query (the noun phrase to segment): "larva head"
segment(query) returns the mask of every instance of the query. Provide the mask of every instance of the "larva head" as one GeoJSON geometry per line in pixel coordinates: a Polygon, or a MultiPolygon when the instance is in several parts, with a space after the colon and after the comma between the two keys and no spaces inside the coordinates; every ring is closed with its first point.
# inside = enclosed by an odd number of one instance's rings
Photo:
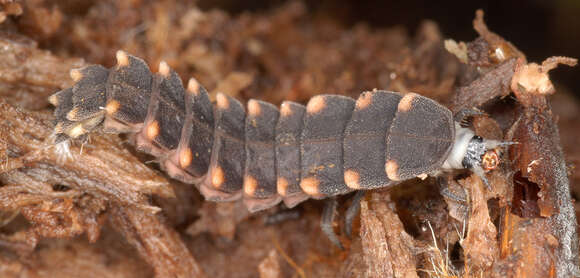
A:
{"type": "Polygon", "coordinates": [[[500,162],[499,156],[497,148],[508,145],[515,144],[512,142],[504,142],[496,140],[486,139],[476,135],[469,129],[456,125],[456,135],[453,147],[448,157],[442,167],[443,170],[462,169],[469,169],[475,173],[483,179],[484,183],[489,186],[488,182],[483,174],[497,168],[500,162]]]}
{"type": "Polygon", "coordinates": [[[502,142],[495,140],[484,139],[481,137],[476,135],[472,137],[467,146],[466,152],[462,161],[463,167],[468,169],[476,167],[481,167],[485,172],[495,169],[499,164],[499,156],[496,148],[505,145],[511,144],[511,142],[502,142]]]}

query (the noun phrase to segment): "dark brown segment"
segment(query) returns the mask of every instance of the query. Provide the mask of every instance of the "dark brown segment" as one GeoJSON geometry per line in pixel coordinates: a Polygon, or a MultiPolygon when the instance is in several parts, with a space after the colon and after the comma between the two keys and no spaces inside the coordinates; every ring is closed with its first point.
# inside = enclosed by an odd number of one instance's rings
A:
{"type": "Polygon", "coordinates": [[[58,92],[54,94],[49,98],[51,103],[56,106],[54,113],[56,125],[55,126],[55,133],[60,134],[69,128],[74,123],[66,118],[68,113],[72,108],[73,104],[72,98],[73,94],[72,88],[68,88],[58,92]]]}
{"type": "Polygon", "coordinates": [[[394,119],[401,96],[397,93],[384,91],[363,92],[357,100],[353,113],[344,133],[343,147],[344,155],[344,174],[346,185],[353,189],[368,189],[384,187],[392,183],[385,173],[386,136],[394,119]]]}
{"type": "Polygon", "coordinates": [[[206,89],[199,84],[195,79],[191,79],[188,84],[188,88],[185,97],[185,101],[186,117],[179,144],[174,159],[174,163],[184,170],[190,175],[196,178],[202,177],[208,172],[213,144],[214,120],[213,109],[206,89]]]}
{"type": "MultiPolygon", "coordinates": [[[[160,81],[158,85],[158,93],[155,98],[157,110],[151,111],[153,115],[147,115],[147,119],[155,120],[158,123],[160,131],[158,135],[154,138],[154,142],[162,149],[167,150],[171,150],[177,148],[181,135],[181,130],[185,121],[185,105],[184,101],[185,95],[185,90],[178,74],[166,66],[166,77],[162,74],[158,74],[160,81]]],[[[153,103],[153,95],[151,101],[153,103]]]]}
{"type": "Polygon", "coordinates": [[[81,121],[71,121],[67,118],[72,108],[73,104],[72,100],[73,96],[73,88],[69,88],[58,92],[49,97],[49,101],[57,107],[54,114],[56,123],[54,130],[55,134],[54,141],[56,143],[61,142],[69,138],[73,138],[85,140],[86,138],[86,133],[93,130],[101,124],[105,114],[96,114],[92,117],[81,121]]]}
{"type": "Polygon", "coordinates": [[[276,128],[276,145],[277,191],[279,195],[281,195],[286,206],[293,207],[309,197],[305,194],[300,187],[300,171],[301,167],[300,156],[300,142],[306,109],[303,105],[285,100],[280,107],[280,116],[276,128]]]}
{"type": "Polygon", "coordinates": [[[214,141],[209,171],[204,184],[212,186],[215,190],[230,194],[238,193],[242,189],[245,158],[244,127],[245,129],[245,113],[244,108],[241,103],[234,98],[218,92],[215,110],[215,118],[214,141]]]}
{"type": "Polygon", "coordinates": [[[135,137],[136,145],[139,150],[150,154],[157,157],[164,155],[167,150],[159,146],[156,142],[161,133],[161,127],[159,121],[155,117],[159,114],[160,92],[159,86],[162,81],[162,76],[156,75],[153,80],[148,108],[146,117],[139,132],[137,132],[135,137]]]}
{"type": "Polygon", "coordinates": [[[72,100],[73,102],[73,109],[67,114],[67,118],[72,121],[82,121],[88,119],[104,112],[103,108],[106,104],[106,92],[105,85],[107,81],[109,70],[99,65],[93,65],[80,69],[71,70],[71,76],[75,79],[79,79],[72,88],[73,92],[72,100]]]}
{"type": "MultiPolygon", "coordinates": [[[[111,69],[106,87],[107,93],[107,113],[120,123],[130,126],[135,126],[144,122],[146,116],[148,111],[149,102],[151,97],[151,87],[153,78],[148,66],[144,61],[138,58],[120,51],[117,54],[118,65],[111,69]]],[[[118,130],[122,132],[127,130],[118,130]]]]}
{"type": "Polygon", "coordinates": [[[301,146],[301,187],[304,192],[310,195],[318,198],[326,196],[333,196],[346,193],[353,190],[345,186],[343,171],[343,155],[342,151],[343,133],[353,111],[355,103],[353,99],[347,97],[335,95],[319,95],[311,99],[307,106],[307,113],[304,120],[304,127],[302,131],[301,146]]]}
{"type": "Polygon", "coordinates": [[[245,165],[244,186],[244,201],[250,211],[255,211],[264,209],[272,206],[281,200],[277,193],[276,181],[277,177],[276,173],[275,148],[275,128],[278,121],[279,113],[277,108],[269,103],[257,100],[249,100],[247,107],[247,113],[245,125],[246,161],[245,165]]]}
{"type": "Polygon", "coordinates": [[[385,170],[391,180],[406,180],[422,174],[427,174],[439,168],[447,157],[452,147],[455,135],[455,128],[451,111],[433,100],[413,93],[403,96],[397,107],[397,112],[387,138],[386,160],[385,170]]]}

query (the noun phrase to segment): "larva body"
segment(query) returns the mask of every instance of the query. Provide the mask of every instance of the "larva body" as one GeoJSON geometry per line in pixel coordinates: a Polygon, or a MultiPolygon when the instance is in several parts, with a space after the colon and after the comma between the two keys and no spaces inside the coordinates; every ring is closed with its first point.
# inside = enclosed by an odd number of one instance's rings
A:
{"type": "MultiPolygon", "coordinates": [[[[473,133],[455,124],[451,111],[431,99],[415,94],[400,95],[396,93],[378,90],[362,93],[357,100],[337,95],[320,95],[311,99],[306,106],[291,102],[284,102],[279,110],[271,104],[257,100],[249,100],[246,111],[239,101],[224,94],[218,94],[215,103],[211,104],[206,90],[192,78],[185,90],[178,75],[164,63],[160,64],[159,73],[153,75],[143,60],[119,51],[117,55],[118,64],[110,69],[95,65],[70,72],[76,84],[51,96],[50,100],[56,107],[55,114],[57,122],[55,133],[58,141],[76,138],[102,126],[107,132],[134,132],[137,147],[157,157],[162,167],[174,178],[197,185],[201,193],[211,201],[227,201],[242,198],[251,212],[271,207],[283,200],[289,208],[309,198],[324,198],[354,191],[386,187],[407,179],[433,173],[443,169],[466,167],[464,159],[470,151],[473,133]]],[[[480,162],[483,153],[476,153],[480,162]]]]}

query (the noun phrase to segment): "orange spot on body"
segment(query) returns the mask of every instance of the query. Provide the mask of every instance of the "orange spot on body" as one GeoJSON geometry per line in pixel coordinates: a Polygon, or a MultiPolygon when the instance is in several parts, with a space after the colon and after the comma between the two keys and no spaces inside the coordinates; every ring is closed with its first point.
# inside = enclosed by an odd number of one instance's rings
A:
{"type": "Polygon", "coordinates": [[[114,100],[110,100],[107,104],[105,108],[105,111],[106,109],[108,115],[112,115],[118,111],[121,105],[118,101],[114,100]]]}
{"type": "Polygon", "coordinates": [[[71,121],[75,121],[76,119],[77,114],[79,110],[79,108],[77,107],[75,108],[74,108],[68,112],[66,118],[71,121]]]}
{"type": "Polygon", "coordinates": [[[312,196],[314,195],[318,195],[320,194],[319,189],[320,181],[315,177],[308,177],[301,180],[300,185],[301,189],[307,194],[312,196]]]}
{"type": "Polygon", "coordinates": [[[277,190],[278,194],[282,196],[286,196],[288,187],[288,181],[284,178],[283,177],[279,177],[277,180],[277,190]]]}
{"type": "Polygon", "coordinates": [[[251,99],[253,100],[249,100],[248,105],[248,114],[252,116],[259,116],[261,113],[261,107],[259,102],[255,100],[251,99]]]}
{"type": "Polygon", "coordinates": [[[359,97],[356,102],[356,108],[359,110],[365,109],[366,108],[371,104],[372,100],[372,92],[363,92],[359,97]]]}
{"type": "Polygon", "coordinates": [[[388,160],[385,165],[385,170],[388,177],[390,179],[394,181],[398,181],[400,180],[398,174],[399,166],[397,162],[393,160],[388,160]]]}
{"type": "Polygon", "coordinates": [[[193,94],[196,96],[198,96],[199,95],[200,85],[198,81],[194,78],[190,78],[188,82],[187,89],[188,92],[193,94]]]}
{"type": "Polygon", "coordinates": [[[165,61],[161,61],[159,65],[159,72],[163,77],[168,78],[170,75],[170,71],[171,71],[169,66],[165,61]]]}
{"type": "Polygon", "coordinates": [[[127,53],[121,50],[120,50],[116,52],[116,57],[118,66],[120,67],[124,67],[129,65],[129,59],[127,53]]]}
{"type": "Polygon", "coordinates": [[[246,195],[250,196],[254,196],[255,193],[257,188],[258,184],[257,180],[251,176],[247,175],[244,178],[243,186],[244,192],[246,195]]]}
{"type": "Polygon", "coordinates": [[[83,74],[82,74],[81,70],[77,69],[71,69],[69,73],[70,76],[74,82],[77,82],[83,78],[83,74]]]}
{"type": "Polygon", "coordinates": [[[159,125],[157,121],[153,121],[148,124],[147,123],[146,132],[146,137],[150,140],[154,140],[159,134],[159,125]]]}
{"type": "Polygon", "coordinates": [[[187,168],[191,163],[193,159],[192,153],[190,148],[185,148],[181,150],[179,154],[179,161],[181,168],[187,168]]]}
{"type": "Polygon", "coordinates": [[[214,187],[219,189],[221,186],[225,181],[225,176],[223,170],[219,167],[215,167],[212,172],[211,181],[211,182],[214,187]]]}
{"type": "Polygon", "coordinates": [[[70,129],[66,132],[68,136],[72,138],[76,138],[81,135],[86,133],[86,130],[83,128],[82,124],[77,124],[76,126],[70,129]]]}
{"type": "Polygon", "coordinates": [[[317,113],[321,111],[325,108],[326,104],[326,102],[324,96],[316,96],[312,98],[311,98],[307,105],[306,109],[309,114],[313,114],[317,113]]]}
{"type": "Polygon", "coordinates": [[[398,111],[405,112],[409,111],[411,109],[413,100],[417,95],[418,94],[410,93],[408,94],[406,94],[400,101],[398,105],[398,111]]]}
{"type": "Polygon", "coordinates": [[[280,112],[281,116],[286,117],[287,117],[293,114],[293,111],[290,103],[286,102],[283,102],[280,107],[280,112]]]}
{"type": "Polygon", "coordinates": [[[353,170],[346,170],[344,173],[344,179],[345,183],[349,188],[354,189],[360,189],[360,182],[359,184],[360,177],[359,173],[353,170]]]}
{"type": "Polygon", "coordinates": [[[229,108],[229,100],[227,97],[227,96],[222,93],[218,93],[216,96],[217,103],[217,107],[220,109],[225,110],[229,108]]]}
{"type": "Polygon", "coordinates": [[[57,94],[55,94],[51,95],[48,99],[48,100],[52,105],[57,106],[59,104],[57,94]]]}

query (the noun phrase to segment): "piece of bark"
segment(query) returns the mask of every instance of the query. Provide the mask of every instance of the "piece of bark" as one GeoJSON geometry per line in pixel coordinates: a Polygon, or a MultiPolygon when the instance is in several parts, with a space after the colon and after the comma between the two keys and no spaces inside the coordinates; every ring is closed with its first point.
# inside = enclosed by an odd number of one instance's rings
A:
{"type": "Polygon", "coordinates": [[[556,67],[560,64],[571,66],[575,66],[578,62],[577,59],[566,57],[551,57],[547,59],[540,65],[533,63],[526,64],[524,60],[519,60],[516,66],[515,72],[510,85],[519,102],[526,106],[535,106],[540,109],[543,109],[546,105],[546,100],[540,96],[553,94],[556,91],[549,77],[548,72],[556,67]]]}
{"type": "MultiPolygon", "coordinates": [[[[520,116],[510,131],[509,139],[520,143],[511,147],[510,154],[514,169],[523,178],[523,182],[537,184],[539,191],[536,196],[531,196],[537,203],[539,216],[547,218],[549,228],[545,234],[554,236],[558,243],[557,248],[545,250],[555,257],[555,272],[542,272],[548,277],[568,277],[580,274],[578,251],[578,240],[576,226],[576,218],[570,194],[570,188],[565,161],[560,144],[559,131],[553,119],[552,113],[542,94],[531,94],[525,98],[535,98],[527,103],[533,106],[520,106],[520,116]]],[[[521,257],[528,265],[541,264],[535,257],[521,257]]],[[[511,230],[520,228],[525,222],[514,227],[508,226],[501,228],[512,236],[511,230]]],[[[517,241],[521,239],[509,237],[505,241],[512,240],[517,241]]],[[[543,225],[542,222],[532,222],[536,225],[543,225]]],[[[531,229],[541,229],[532,225],[531,229]]],[[[533,238],[527,244],[532,244],[533,238]]],[[[512,254],[508,252],[508,258],[512,254]]],[[[507,225],[511,223],[503,223],[507,225]]]]}
{"type": "Polygon", "coordinates": [[[464,250],[466,263],[471,271],[479,272],[490,268],[498,254],[497,233],[497,229],[491,221],[483,182],[478,178],[472,176],[458,182],[470,190],[470,216],[468,222],[468,231],[466,237],[460,243],[464,250]]]}
{"type": "Polygon", "coordinates": [[[372,277],[394,277],[394,271],[392,266],[393,260],[388,248],[388,244],[385,232],[381,222],[373,211],[369,210],[367,201],[363,200],[360,205],[361,207],[361,225],[360,234],[363,245],[363,253],[367,267],[365,274],[365,276],[372,277]]]}
{"type": "Polygon", "coordinates": [[[525,59],[525,55],[511,43],[495,33],[490,31],[484,21],[484,13],[481,9],[476,11],[476,16],[473,22],[473,27],[478,34],[489,44],[489,52],[490,60],[495,63],[500,63],[506,60],[514,58],[519,59],[525,59]]]}
{"type": "Polygon", "coordinates": [[[69,76],[69,71],[73,68],[78,68],[85,65],[82,59],[75,58],[65,59],[57,57],[47,51],[38,49],[36,42],[22,36],[11,34],[3,34],[0,37],[0,96],[12,104],[16,104],[22,107],[35,110],[46,107],[48,104],[47,97],[62,88],[73,85],[73,81],[69,76]]]}
{"type": "Polygon", "coordinates": [[[137,249],[142,258],[150,264],[154,269],[157,277],[205,277],[204,273],[185,245],[176,231],[168,227],[156,216],[138,209],[120,205],[112,205],[110,212],[110,219],[115,229],[122,233],[129,243],[137,249]]]}
{"type": "Polygon", "coordinates": [[[505,229],[501,237],[501,259],[496,262],[490,275],[493,277],[527,277],[531,278],[554,277],[572,277],[571,273],[556,273],[556,267],[557,262],[560,258],[554,256],[559,244],[558,240],[552,233],[553,227],[551,227],[553,222],[548,219],[537,218],[531,219],[521,218],[517,215],[506,212],[502,219],[503,229],[505,229]]]}
{"type": "MultiPolygon", "coordinates": [[[[84,148],[81,154],[81,146],[73,144],[64,149],[68,145],[54,145],[45,139],[50,137],[51,131],[50,125],[46,114],[35,114],[27,113],[0,100],[0,127],[2,131],[0,139],[0,153],[4,153],[4,159],[0,168],[0,174],[10,175],[10,171],[21,171],[34,175],[35,179],[51,184],[64,184],[70,187],[101,195],[108,199],[113,199],[123,203],[138,206],[151,212],[155,212],[160,209],[145,203],[146,198],[145,194],[156,194],[166,197],[170,197],[174,195],[166,180],[162,178],[155,172],[145,166],[127,150],[122,147],[117,137],[95,135],[91,136],[91,145],[84,148]]],[[[15,180],[11,183],[19,183],[15,180]]]]}
{"type": "Polygon", "coordinates": [[[403,277],[408,278],[413,277],[417,277],[416,262],[415,254],[413,252],[413,238],[405,232],[403,225],[398,216],[388,205],[395,205],[390,202],[388,194],[373,193],[370,201],[361,200],[361,229],[360,233],[363,247],[363,253],[367,268],[366,274],[370,277],[403,277]]]}
{"type": "Polygon", "coordinates": [[[21,3],[16,2],[13,0],[4,0],[0,1],[0,24],[4,22],[8,16],[18,16],[22,14],[22,8],[20,4],[21,3]]]}
{"type": "Polygon", "coordinates": [[[484,74],[468,85],[462,87],[456,88],[456,92],[451,102],[452,111],[456,113],[462,110],[480,106],[486,103],[493,98],[505,96],[510,93],[510,82],[515,71],[516,63],[516,59],[511,59],[502,63],[493,69],[484,74]]]}
{"type": "MultiPolygon", "coordinates": [[[[64,152],[42,139],[49,137],[50,127],[43,114],[27,113],[0,100],[0,128],[2,132],[0,150],[4,155],[0,176],[3,185],[0,189],[0,205],[3,209],[20,210],[23,216],[32,224],[24,240],[29,249],[34,247],[38,239],[48,237],[72,237],[86,231],[90,241],[98,240],[101,227],[98,215],[108,207],[119,206],[132,212],[126,215],[125,228],[140,234],[148,225],[159,226],[161,238],[151,238],[159,246],[180,245],[168,251],[176,252],[188,262],[180,267],[181,271],[199,272],[192,258],[188,259],[184,254],[191,256],[181,242],[176,243],[180,236],[173,231],[164,230],[163,225],[154,221],[159,208],[149,205],[147,194],[158,194],[165,197],[171,197],[173,193],[164,179],[145,166],[125,149],[123,149],[117,137],[93,135],[90,148],[85,147],[81,155],[79,146],[74,145],[64,152]],[[60,192],[62,186],[66,186],[64,192],[60,192]]],[[[160,269],[164,267],[156,260],[156,267],[160,269]]],[[[18,239],[14,242],[18,247],[18,239]]]]}

